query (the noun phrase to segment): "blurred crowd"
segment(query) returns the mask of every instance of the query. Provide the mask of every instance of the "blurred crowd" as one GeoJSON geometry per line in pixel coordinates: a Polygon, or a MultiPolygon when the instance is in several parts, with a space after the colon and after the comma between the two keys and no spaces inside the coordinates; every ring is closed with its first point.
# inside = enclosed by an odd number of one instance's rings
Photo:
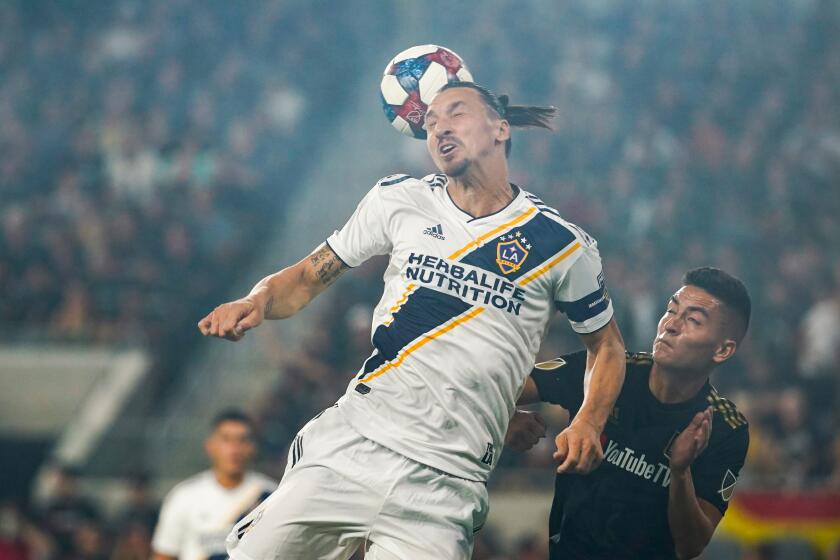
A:
{"type": "Polygon", "coordinates": [[[41,504],[31,507],[14,500],[0,501],[0,560],[148,560],[151,556],[151,538],[157,518],[159,507],[145,475],[136,475],[129,482],[122,509],[107,515],[98,503],[86,496],[82,487],[83,479],[81,471],[65,466],[56,469],[53,489],[41,504]]]}
{"type": "MultiPolygon", "coordinates": [[[[138,341],[156,349],[159,361],[182,355],[197,315],[229,289],[240,265],[247,263],[263,234],[278,224],[277,200],[292,193],[307,160],[300,155],[317,151],[319,131],[336,115],[328,96],[341,92],[331,80],[340,67],[342,52],[353,50],[365,27],[353,26],[353,10],[342,4],[327,13],[309,1],[201,2],[160,0],[95,3],[73,0],[66,2],[3,2],[0,6],[0,286],[0,329],[7,337],[113,343],[138,341]],[[349,22],[357,32],[335,32],[349,22]],[[317,60],[318,72],[307,70],[311,60],[317,60]]],[[[344,79],[339,86],[352,88],[352,79],[344,79]]]]}
{"type": "MultiPolygon", "coordinates": [[[[629,349],[649,350],[658,317],[685,269],[714,264],[742,278],[753,293],[753,320],[746,344],[712,381],[751,421],[751,448],[740,487],[840,487],[840,248],[840,7],[831,0],[712,2],[564,2],[526,18],[519,2],[492,0],[479,11],[441,0],[429,0],[427,10],[446,12],[436,28],[467,61],[477,80],[519,103],[554,104],[560,114],[555,133],[513,132],[513,179],[598,239],[619,322],[629,349]]],[[[339,53],[356,48],[351,3],[335,3],[328,12],[315,2],[203,3],[200,11],[184,0],[154,0],[147,2],[3,2],[0,9],[0,329],[20,335],[20,325],[36,326],[38,335],[110,342],[139,337],[165,350],[181,343],[176,335],[223,292],[260,237],[282,217],[268,214],[272,197],[291,192],[305,152],[315,150],[318,127],[340,110],[326,100],[325,81],[344,64],[339,53]],[[318,71],[303,68],[317,59],[318,71]]],[[[334,402],[370,350],[370,316],[381,290],[382,261],[376,259],[342,279],[303,348],[284,365],[275,390],[258,408],[270,460],[283,455],[296,430],[313,414],[334,402]]],[[[148,524],[105,525],[93,507],[78,505],[30,514],[11,504],[0,506],[0,558],[48,558],[58,549],[64,558],[148,558],[148,524]],[[43,515],[80,520],[70,535],[43,515]],[[12,529],[27,536],[23,545],[7,543],[12,529]],[[15,546],[29,546],[30,554],[16,557],[15,546]]],[[[504,454],[498,478],[516,472],[551,474],[549,441],[527,455],[504,454]]],[[[579,343],[559,316],[540,353],[543,358],[578,349],[579,343]]],[[[393,170],[422,175],[432,170],[419,142],[393,170]]],[[[514,558],[545,558],[542,539],[518,543],[514,558]]],[[[491,534],[478,541],[476,559],[502,558],[491,534]]],[[[566,421],[561,411],[544,409],[556,430],[566,421]]]]}

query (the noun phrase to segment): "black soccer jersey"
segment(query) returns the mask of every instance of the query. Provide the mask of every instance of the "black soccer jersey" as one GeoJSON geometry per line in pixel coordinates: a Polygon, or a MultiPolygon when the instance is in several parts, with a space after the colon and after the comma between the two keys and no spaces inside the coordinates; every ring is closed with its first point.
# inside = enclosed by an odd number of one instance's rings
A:
{"type": "MultiPolygon", "coordinates": [[[[653,358],[647,353],[628,354],[625,382],[601,437],[605,458],[601,465],[588,475],[558,475],[555,484],[555,494],[549,523],[551,559],[670,559],[676,556],[667,518],[668,486],[670,481],[669,446],[679,432],[687,426],[695,414],[711,405],[715,408],[709,445],[690,468],[697,496],[713,504],[723,513],[731,496],[748,448],[748,427],[746,419],[708,383],[690,401],[674,404],[662,404],[651,394],[648,384],[653,358]]],[[[560,405],[575,415],[582,404],[586,353],[578,352],[537,366],[532,374],[542,400],[560,405]]]]}

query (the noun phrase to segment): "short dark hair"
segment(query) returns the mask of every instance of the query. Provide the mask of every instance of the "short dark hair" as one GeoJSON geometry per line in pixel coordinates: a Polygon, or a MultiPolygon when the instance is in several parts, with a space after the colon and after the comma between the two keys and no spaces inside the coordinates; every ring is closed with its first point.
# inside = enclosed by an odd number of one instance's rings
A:
{"type": "Polygon", "coordinates": [[[682,280],[683,285],[699,287],[719,300],[733,312],[738,319],[736,341],[740,342],[746,333],[749,325],[751,313],[751,299],[747,289],[741,280],[717,268],[711,267],[701,267],[687,271],[682,280]]]}
{"type": "Polygon", "coordinates": [[[256,425],[252,418],[239,409],[231,408],[220,411],[210,423],[211,432],[216,430],[222,423],[229,422],[236,422],[244,424],[248,427],[252,434],[255,435],[256,429],[256,425]]]}
{"type": "MultiPolygon", "coordinates": [[[[472,82],[455,81],[445,84],[438,92],[456,88],[469,88],[478,92],[485,105],[513,127],[537,127],[551,130],[551,119],[556,116],[558,110],[554,107],[540,106],[529,106],[509,105],[509,99],[507,95],[496,95],[486,87],[472,82]]],[[[508,139],[505,146],[505,154],[509,155],[512,145],[512,140],[508,139]]]]}

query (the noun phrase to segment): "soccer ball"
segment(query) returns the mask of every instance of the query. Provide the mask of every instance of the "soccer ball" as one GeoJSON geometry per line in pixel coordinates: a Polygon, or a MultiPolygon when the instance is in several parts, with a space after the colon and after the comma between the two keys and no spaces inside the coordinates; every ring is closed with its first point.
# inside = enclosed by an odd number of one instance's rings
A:
{"type": "Polygon", "coordinates": [[[380,86],[383,108],[386,116],[391,124],[402,133],[420,139],[426,139],[426,132],[423,128],[426,110],[433,97],[445,84],[455,81],[473,81],[472,76],[460,56],[447,48],[431,44],[412,47],[403,51],[394,57],[385,68],[380,86]]]}

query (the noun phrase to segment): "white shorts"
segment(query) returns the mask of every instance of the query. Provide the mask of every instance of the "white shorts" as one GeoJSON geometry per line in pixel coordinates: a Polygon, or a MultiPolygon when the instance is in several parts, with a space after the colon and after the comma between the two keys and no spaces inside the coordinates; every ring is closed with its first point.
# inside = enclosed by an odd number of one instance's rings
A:
{"type": "Polygon", "coordinates": [[[343,560],[349,558],[363,543],[366,548],[366,559],[451,560],[469,559],[472,555],[473,535],[483,524],[489,511],[486,484],[450,476],[411,460],[359,435],[345,421],[338,407],[331,407],[308,423],[298,434],[291,447],[286,471],[277,490],[234,527],[227,539],[227,550],[232,560],[343,560]]]}

